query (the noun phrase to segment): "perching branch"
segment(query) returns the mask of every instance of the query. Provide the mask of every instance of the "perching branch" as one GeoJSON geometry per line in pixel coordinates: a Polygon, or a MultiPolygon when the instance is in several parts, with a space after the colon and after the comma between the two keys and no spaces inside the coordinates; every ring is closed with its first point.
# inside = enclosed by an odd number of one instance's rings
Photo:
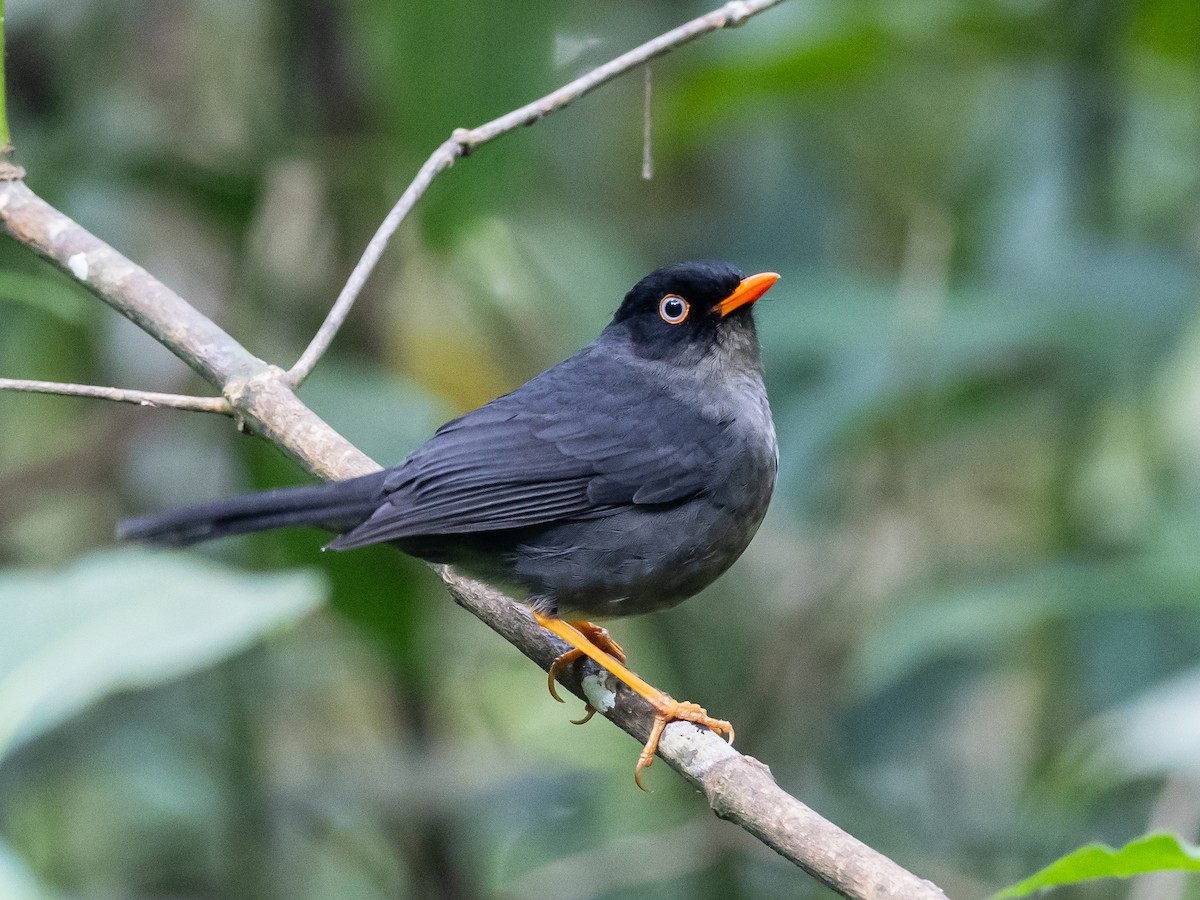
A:
{"type": "Polygon", "coordinates": [[[708,33],[729,27],[738,27],[752,16],[779,4],[784,0],[732,0],[720,8],[667,32],[604,64],[539,99],[473,129],[456,129],[448,140],[436,149],[377,229],[314,338],[288,373],[289,383],[296,388],[306,379],[337,333],[394,233],[437,175],[479,147],[517,128],[533,124],[593,90],[625,73],[708,33]]]}
{"type": "MultiPolygon", "coordinates": [[[[600,84],[703,33],[735,24],[781,0],[732,3],[646,44],[538,101],[471,132],[459,132],[428,161],[388,218],[376,236],[317,337],[290,374],[257,358],[157,279],[39,198],[22,182],[17,168],[0,163],[0,228],[85,286],[88,290],[144,329],[219,389],[236,419],[291,455],[310,472],[324,478],[346,478],[372,471],[379,467],[315,415],[296,396],[294,389],[324,352],[395,227],[435,175],[468,150],[522,124],[529,124],[600,84]]],[[[658,755],[705,793],[716,815],[736,823],[841,895],[852,898],[920,898],[946,900],[940,890],[853,838],[780,789],[764,764],[742,755],[713,732],[678,721],[666,727],[658,755]]],[[[440,573],[455,600],[545,669],[566,646],[534,622],[527,609],[496,590],[441,568],[440,573]]],[[[654,718],[648,704],[622,684],[598,682],[606,675],[593,667],[575,668],[560,680],[577,696],[589,695],[605,716],[642,743],[654,718]]]]}
{"type": "Polygon", "coordinates": [[[33,380],[0,378],[0,390],[75,396],[135,404],[150,407],[166,407],[175,409],[232,415],[233,411],[228,401],[220,397],[201,397],[90,385],[33,380]]]}

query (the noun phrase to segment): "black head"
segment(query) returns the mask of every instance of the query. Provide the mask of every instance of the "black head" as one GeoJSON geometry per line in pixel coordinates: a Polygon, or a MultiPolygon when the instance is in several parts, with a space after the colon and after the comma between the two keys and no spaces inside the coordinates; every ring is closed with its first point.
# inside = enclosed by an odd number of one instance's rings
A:
{"type": "Polygon", "coordinates": [[[635,350],[639,355],[661,359],[702,354],[720,342],[723,334],[744,336],[757,349],[751,306],[779,277],[772,272],[744,278],[737,267],[721,262],[686,262],[657,269],[637,283],[626,295],[613,320],[613,326],[624,326],[631,338],[635,350]]]}

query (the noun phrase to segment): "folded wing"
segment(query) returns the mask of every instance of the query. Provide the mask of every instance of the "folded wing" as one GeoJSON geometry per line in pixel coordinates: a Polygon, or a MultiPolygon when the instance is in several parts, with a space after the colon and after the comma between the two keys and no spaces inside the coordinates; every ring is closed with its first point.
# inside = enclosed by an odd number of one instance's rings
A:
{"type": "Polygon", "coordinates": [[[330,543],[330,549],[347,549],[385,541],[422,536],[499,531],[609,515],[628,505],[674,504],[702,492],[719,462],[716,450],[724,423],[709,420],[650,385],[632,391],[628,380],[617,389],[599,382],[576,357],[536,378],[517,391],[447,424],[390,474],[384,486],[386,499],[364,523],[330,543]]]}

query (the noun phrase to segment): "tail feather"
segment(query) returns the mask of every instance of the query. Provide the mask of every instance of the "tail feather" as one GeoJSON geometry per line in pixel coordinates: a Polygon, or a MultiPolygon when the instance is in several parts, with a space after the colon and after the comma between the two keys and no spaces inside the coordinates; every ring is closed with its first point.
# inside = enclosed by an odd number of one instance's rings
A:
{"type": "Polygon", "coordinates": [[[381,502],[384,471],[352,479],[308,486],[270,490],[161,513],[123,520],[117,527],[117,539],[166,546],[183,546],[222,537],[296,525],[312,525],[336,532],[349,530],[366,519],[381,502]]]}

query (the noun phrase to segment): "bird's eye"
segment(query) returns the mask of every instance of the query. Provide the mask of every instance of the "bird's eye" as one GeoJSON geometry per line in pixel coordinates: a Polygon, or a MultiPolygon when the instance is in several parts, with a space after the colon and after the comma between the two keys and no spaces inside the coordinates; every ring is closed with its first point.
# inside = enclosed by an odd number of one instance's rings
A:
{"type": "Polygon", "coordinates": [[[687,318],[690,308],[688,302],[678,295],[668,294],[660,300],[659,315],[664,321],[672,325],[681,323],[687,318]]]}

